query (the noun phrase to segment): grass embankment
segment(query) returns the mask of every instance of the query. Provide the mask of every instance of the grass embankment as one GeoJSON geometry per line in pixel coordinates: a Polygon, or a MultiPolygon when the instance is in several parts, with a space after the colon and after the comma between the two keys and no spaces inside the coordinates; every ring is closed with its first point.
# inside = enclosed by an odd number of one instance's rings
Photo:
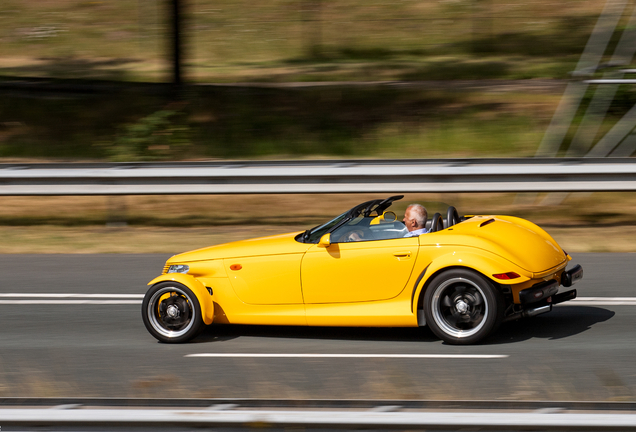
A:
{"type": "MultiPolygon", "coordinates": [[[[362,201],[376,197],[371,195],[299,195],[247,196],[211,196],[171,197],[142,196],[125,198],[127,225],[106,226],[109,220],[120,220],[124,213],[113,215],[113,210],[123,203],[113,203],[102,197],[68,197],[31,199],[18,197],[0,197],[0,234],[3,238],[0,253],[175,253],[226,242],[305,229],[322,222],[362,201]]],[[[596,193],[592,195],[570,194],[559,206],[538,206],[546,196],[539,195],[529,203],[526,196],[511,194],[487,194],[409,195],[394,206],[400,218],[407,204],[413,202],[425,203],[431,214],[436,211],[445,212],[446,203],[454,204],[462,214],[507,214],[520,216],[535,222],[545,229],[569,252],[635,252],[636,218],[633,213],[636,197],[632,194],[596,193]]]]}
{"type": "MultiPolygon", "coordinates": [[[[348,158],[534,157],[567,82],[554,80],[504,81],[475,81],[417,83],[394,85],[340,85],[309,87],[284,86],[271,88],[247,87],[189,87],[178,97],[143,87],[124,85],[93,94],[36,92],[30,93],[7,92],[0,97],[0,158],[43,158],[47,159],[133,161],[214,159],[348,158]]],[[[599,138],[636,104],[636,87],[621,86],[600,129],[599,138]]],[[[575,119],[575,123],[582,117],[594,93],[591,88],[583,101],[575,119]]],[[[558,155],[564,155],[577,128],[572,127],[558,155]]]]}
{"type": "MultiPolygon", "coordinates": [[[[541,0],[529,2],[489,1],[381,0],[370,3],[360,0],[325,1],[321,0],[274,0],[256,3],[246,0],[200,0],[184,3],[184,74],[191,80],[209,82],[263,81],[270,82],[309,81],[471,79],[489,78],[516,79],[551,77],[565,78],[574,67],[605,3],[594,0],[581,0],[574,2],[548,2],[541,0]]],[[[118,2],[77,0],[28,1],[22,0],[4,0],[0,8],[0,75],[107,79],[137,81],[163,81],[168,77],[170,19],[168,5],[158,1],[118,2]]],[[[618,28],[625,28],[627,19],[623,19],[618,28]]]]}
{"type": "Polygon", "coordinates": [[[128,86],[105,94],[55,94],[39,93],[37,99],[18,94],[7,94],[0,99],[0,158],[38,158],[128,161],[151,160],[179,160],[215,158],[296,158],[319,157],[411,158],[533,156],[560,98],[565,83],[549,81],[521,84],[489,82],[464,83],[458,87],[435,84],[424,86],[348,86],[321,88],[198,88],[187,91],[177,103],[170,97],[128,86]]]}

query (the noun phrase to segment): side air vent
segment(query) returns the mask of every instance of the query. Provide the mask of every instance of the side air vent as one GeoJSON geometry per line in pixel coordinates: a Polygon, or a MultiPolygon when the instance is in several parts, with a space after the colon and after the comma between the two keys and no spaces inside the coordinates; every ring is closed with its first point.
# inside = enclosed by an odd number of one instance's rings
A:
{"type": "Polygon", "coordinates": [[[495,220],[494,217],[483,222],[479,225],[480,228],[492,223],[496,221],[495,220]]]}

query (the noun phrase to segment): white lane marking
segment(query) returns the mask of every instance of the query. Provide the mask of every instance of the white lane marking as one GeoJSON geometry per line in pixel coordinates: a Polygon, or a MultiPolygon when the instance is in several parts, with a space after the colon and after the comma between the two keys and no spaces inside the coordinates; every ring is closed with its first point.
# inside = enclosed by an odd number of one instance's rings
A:
{"type": "Polygon", "coordinates": [[[0,304],[11,305],[82,305],[86,304],[109,305],[118,305],[141,304],[144,294],[89,294],[67,293],[0,293],[0,304]]]}
{"type": "Polygon", "coordinates": [[[426,359],[489,359],[506,358],[510,356],[506,355],[490,355],[468,354],[309,354],[287,353],[200,353],[186,355],[183,357],[202,357],[225,358],[400,358],[411,359],[415,358],[426,359]]]}
{"type": "Polygon", "coordinates": [[[87,304],[110,305],[128,305],[132,304],[137,305],[143,302],[140,300],[87,300],[68,299],[64,300],[0,300],[0,305],[74,305],[87,304]]]}
{"type": "Polygon", "coordinates": [[[570,301],[562,304],[566,304],[571,303],[572,305],[589,306],[622,306],[620,305],[636,306],[636,297],[578,297],[570,301]]]}
{"type": "Polygon", "coordinates": [[[113,298],[117,299],[128,298],[143,298],[145,294],[89,294],[67,293],[0,293],[0,297],[9,298],[113,298]]]}
{"type": "MultiPolygon", "coordinates": [[[[145,294],[90,294],[68,293],[0,293],[0,304],[140,304],[145,294]],[[59,299],[70,299],[68,300],[57,300],[59,299]]],[[[563,303],[564,304],[583,306],[636,306],[636,297],[578,297],[570,301],[563,303]]]]}

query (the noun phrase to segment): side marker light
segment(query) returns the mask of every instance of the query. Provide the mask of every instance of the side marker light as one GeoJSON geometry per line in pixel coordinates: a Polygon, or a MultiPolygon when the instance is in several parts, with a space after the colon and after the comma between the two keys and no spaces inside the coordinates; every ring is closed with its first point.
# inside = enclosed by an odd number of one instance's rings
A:
{"type": "Polygon", "coordinates": [[[240,264],[234,264],[230,266],[230,269],[235,271],[240,270],[242,269],[242,265],[240,264]]]}
{"type": "Polygon", "coordinates": [[[506,272],[508,273],[494,274],[493,273],[493,277],[495,277],[497,279],[504,280],[508,280],[515,279],[520,277],[520,275],[514,272],[506,272]]]}

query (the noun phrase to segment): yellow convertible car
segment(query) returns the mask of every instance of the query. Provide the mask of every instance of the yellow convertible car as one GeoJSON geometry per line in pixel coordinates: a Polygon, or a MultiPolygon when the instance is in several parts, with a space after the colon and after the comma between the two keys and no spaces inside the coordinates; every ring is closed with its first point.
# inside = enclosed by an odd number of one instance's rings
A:
{"type": "Polygon", "coordinates": [[[162,275],[152,280],[142,305],[142,317],[147,330],[159,341],[173,343],[191,340],[210,324],[246,324],[320,326],[413,327],[427,325],[437,337],[450,344],[471,344],[481,341],[495,330],[500,323],[551,311],[553,305],[576,298],[576,289],[558,293],[560,286],[570,287],[584,275],[580,265],[565,271],[571,258],[546,232],[531,222],[517,217],[484,215],[459,217],[454,207],[449,207],[445,219],[437,212],[427,223],[430,233],[406,238],[407,229],[388,208],[403,195],[361,203],[324,224],[305,231],[234,242],[175,255],[166,262],[162,275]]]}

